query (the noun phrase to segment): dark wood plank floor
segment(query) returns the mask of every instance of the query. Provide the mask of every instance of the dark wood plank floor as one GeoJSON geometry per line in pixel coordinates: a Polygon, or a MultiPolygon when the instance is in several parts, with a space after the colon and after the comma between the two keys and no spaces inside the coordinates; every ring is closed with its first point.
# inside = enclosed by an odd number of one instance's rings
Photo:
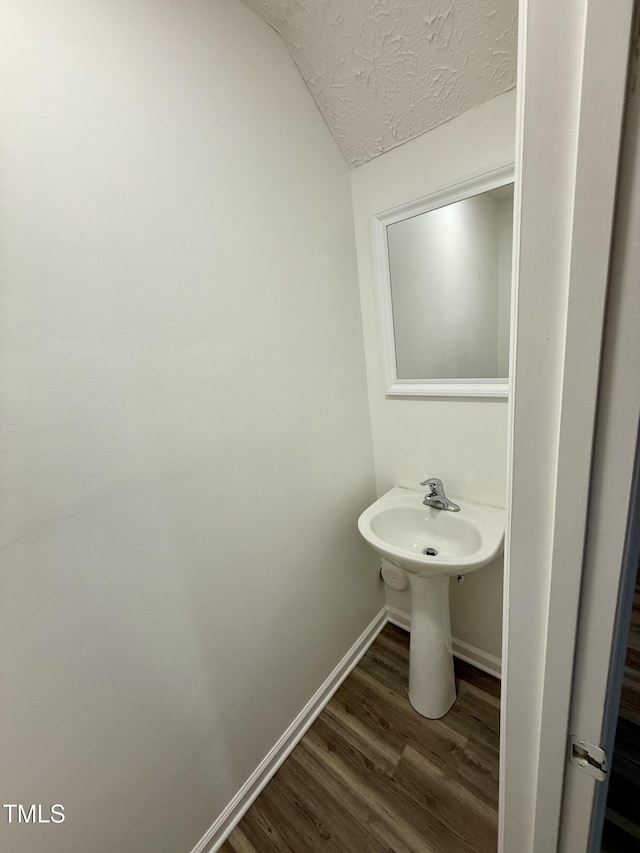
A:
{"type": "Polygon", "coordinates": [[[607,807],[603,835],[602,850],[608,853],[623,853],[640,850],[640,567],[638,568],[629,637],[625,662],[624,676],[607,800],[607,807]]]}
{"type": "Polygon", "coordinates": [[[409,634],[388,624],[222,847],[223,853],[310,853],[314,851],[420,853],[494,853],[497,847],[498,757],[500,681],[468,665],[456,661],[458,699],[448,714],[440,720],[427,720],[416,713],[407,700],[409,634]]]}
{"type": "Polygon", "coordinates": [[[619,715],[633,724],[640,726],[640,570],[637,575],[630,629],[625,665],[623,685],[619,715]]]}

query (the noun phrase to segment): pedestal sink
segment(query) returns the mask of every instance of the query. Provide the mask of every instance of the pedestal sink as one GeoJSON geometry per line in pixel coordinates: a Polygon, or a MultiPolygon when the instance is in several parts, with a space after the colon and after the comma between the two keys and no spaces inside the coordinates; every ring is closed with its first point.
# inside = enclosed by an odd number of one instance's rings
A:
{"type": "Polygon", "coordinates": [[[488,564],[501,552],[503,546],[505,515],[504,509],[473,503],[455,498],[460,507],[459,513],[423,505],[425,491],[394,487],[362,513],[358,522],[359,531],[366,541],[389,562],[408,573],[411,592],[411,622],[409,696],[411,704],[421,715],[436,719],[447,713],[456,698],[452,651],[449,605],[449,577],[466,574],[488,564]]]}

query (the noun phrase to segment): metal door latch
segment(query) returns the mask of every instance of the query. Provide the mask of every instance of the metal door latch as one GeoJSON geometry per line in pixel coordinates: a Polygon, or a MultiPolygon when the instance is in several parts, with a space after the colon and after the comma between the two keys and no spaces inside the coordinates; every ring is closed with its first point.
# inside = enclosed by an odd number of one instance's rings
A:
{"type": "Polygon", "coordinates": [[[607,757],[604,750],[586,741],[580,739],[571,735],[570,744],[569,760],[581,769],[598,780],[603,781],[606,777],[608,769],[607,757]]]}

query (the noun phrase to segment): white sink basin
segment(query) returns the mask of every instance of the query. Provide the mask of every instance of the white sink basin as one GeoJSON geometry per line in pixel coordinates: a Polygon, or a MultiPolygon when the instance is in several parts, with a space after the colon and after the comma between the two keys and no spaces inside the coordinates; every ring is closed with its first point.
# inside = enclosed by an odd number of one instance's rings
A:
{"type": "Polygon", "coordinates": [[[359,518],[358,525],[361,534],[373,548],[395,566],[423,577],[464,574],[476,570],[490,562],[502,551],[504,534],[505,510],[455,499],[461,509],[457,512],[435,509],[423,504],[425,491],[395,487],[366,509],[359,518]],[[424,554],[429,548],[436,554],[424,554]]]}
{"type": "Polygon", "coordinates": [[[448,712],[456,697],[449,609],[449,575],[462,575],[481,568],[499,555],[503,546],[505,513],[502,509],[454,499],[460,507],[459,512],[436,509],[423,504],[425,491],[395,487],[364,511],[358,521],[359,532],[377,552],[398,568],[407,572],[411,593],[411,631],[409,681],[409,700],[418,713],[430,718],[439,718],[448,712]]]}

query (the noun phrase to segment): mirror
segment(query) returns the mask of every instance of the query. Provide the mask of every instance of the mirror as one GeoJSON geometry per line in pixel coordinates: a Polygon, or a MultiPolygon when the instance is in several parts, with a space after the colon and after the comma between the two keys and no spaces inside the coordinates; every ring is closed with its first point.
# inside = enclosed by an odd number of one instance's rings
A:
{"type": "Polygon", "coordinates": [[[378,244],[378,267],[387,355],[388,395],[506,396],[508,379],[513,211],[513,168],[509,166],[375,217],[374,237],[378,244]]]}

